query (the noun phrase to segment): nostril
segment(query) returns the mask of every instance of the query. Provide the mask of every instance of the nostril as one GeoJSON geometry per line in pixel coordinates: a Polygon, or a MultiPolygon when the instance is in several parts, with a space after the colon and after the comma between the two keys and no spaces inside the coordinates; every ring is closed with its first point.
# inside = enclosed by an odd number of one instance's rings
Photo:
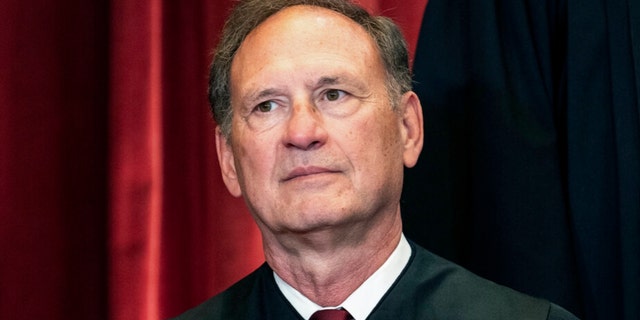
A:
{"type": "Polygon", "coordinates": [[[300,140],[296,141],[294,141],[290,140],[290,141],[286,143],[287,147],[294,148],[307,151],[308,150],[312,150],[318,148],[323,144],[321,141],[317,140],[312,140],[308,142],[304,142],[300,140]]]}
{"type": "Polygon", "coordinates": [[[320,141],[312,141],[308,146],[306,150],[311,150],[316,148],[320,146],[321,145],[320,141]]]}

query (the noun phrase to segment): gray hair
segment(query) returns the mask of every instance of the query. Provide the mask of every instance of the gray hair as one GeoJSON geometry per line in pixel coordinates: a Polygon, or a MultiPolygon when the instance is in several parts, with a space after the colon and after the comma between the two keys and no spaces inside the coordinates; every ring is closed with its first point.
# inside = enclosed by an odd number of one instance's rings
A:
{"type": "Polygon", "coordinates": [[[269,17],[286,8],[297,5],[305,5],[321,7],[340,13],[362,26],[373,39],[377,46],[386,71],[386,84],[392,106],[396,107],[402,94],[412,89],[412,79],[406,42],[399,28],[391,19],[380,16],[372,16],[363,8],[346,0],[240,0],[231,13],[225,24],[220,41],[214,53],[213,61],[210,69],[208,95],[212,113],[224,136],[229,138],[233,111],[231,106],[230,83],[231,64],[238,49],[248,34],[269,17]]]}

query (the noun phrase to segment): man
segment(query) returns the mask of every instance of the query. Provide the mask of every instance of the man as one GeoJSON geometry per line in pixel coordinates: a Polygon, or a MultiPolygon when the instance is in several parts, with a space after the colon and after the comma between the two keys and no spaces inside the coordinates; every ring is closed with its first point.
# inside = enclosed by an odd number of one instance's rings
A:
{"type": "Polygon", "coordinates": [[[339,319],[322,317],[337,316],[350,319],[576,319],[554,304],[526,296],[477,277],[409,242],[402,235],[400,204],[404,166],[414,167],[422,148],[423,136],[421,105],[411,86],[407,49],[399,29],[389,19],[371,16],[359,7],[340,0],[250,0],[239,3],[229,18],[211,68],[210,99],[217,124],[216,137],[218,155],[224,182],[233,196],[243,196],[262,234],[266,263],[253,273],[219,295],[182,315],[179,319],[339,319]]]}

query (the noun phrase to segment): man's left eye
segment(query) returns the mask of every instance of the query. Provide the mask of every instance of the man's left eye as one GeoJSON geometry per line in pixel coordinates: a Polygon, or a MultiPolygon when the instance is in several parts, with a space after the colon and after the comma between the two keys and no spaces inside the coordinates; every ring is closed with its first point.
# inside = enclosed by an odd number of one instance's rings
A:
{"type": "Polygon", "coordinates": [[[331,89],[326,91],[325,96],[328,101],[334,101],[338,100],[345,95],[345,92],[340,90],[335,89],[331,89]]]}

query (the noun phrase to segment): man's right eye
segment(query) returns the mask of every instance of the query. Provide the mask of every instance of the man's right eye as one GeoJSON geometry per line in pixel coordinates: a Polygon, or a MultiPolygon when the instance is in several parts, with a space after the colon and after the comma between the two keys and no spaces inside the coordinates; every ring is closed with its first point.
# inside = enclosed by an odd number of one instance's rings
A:
{"type": "Polygon", "coordinates": [[[277,109],[277,105],[274,101],[268,100],[270,101],[266,101],[262,102],[255,107],[256,111],[262,112],[264,113],[273,111],[276,107],[277,109]]]}

